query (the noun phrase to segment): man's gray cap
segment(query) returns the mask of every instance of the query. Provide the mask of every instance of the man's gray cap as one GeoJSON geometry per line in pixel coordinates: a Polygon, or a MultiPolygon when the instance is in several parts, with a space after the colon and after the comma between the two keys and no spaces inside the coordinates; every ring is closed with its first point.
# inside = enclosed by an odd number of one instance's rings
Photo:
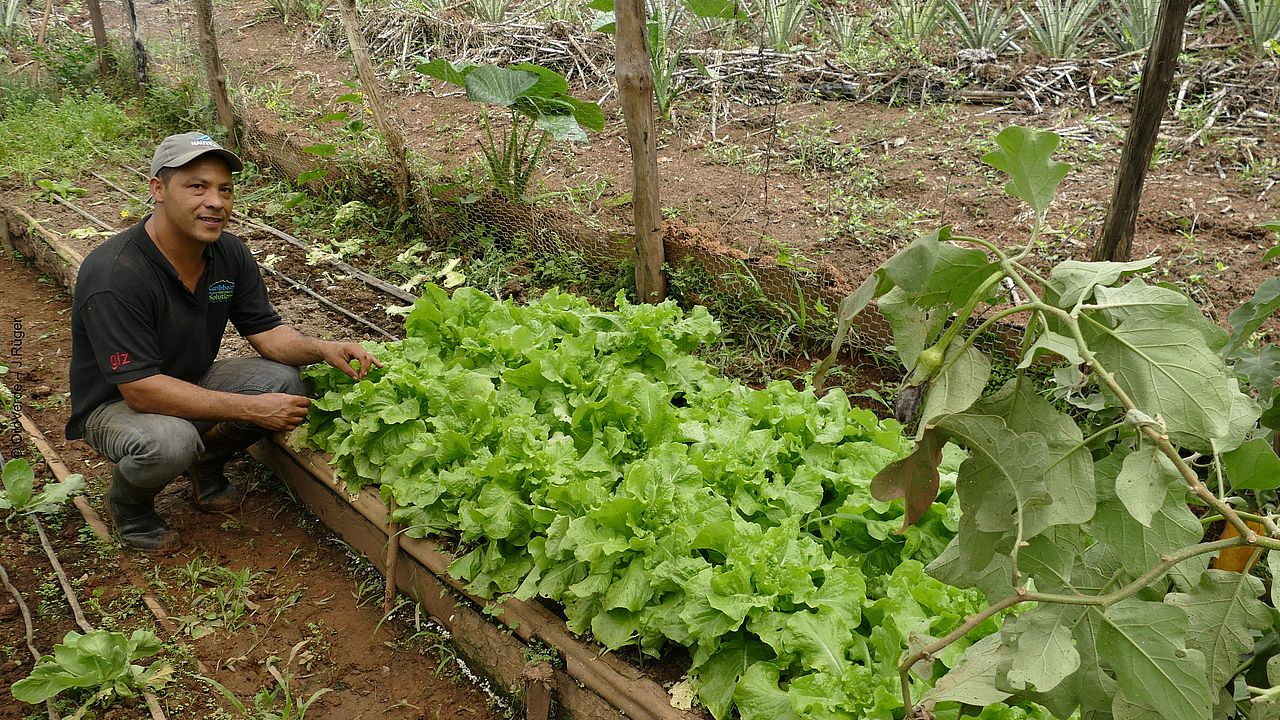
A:
{"type": "Polygon", "coordinates": [[[207,153],[214,153],[226,160],[232,172],[240,172],[243,168],[243,164],[237,156],[224,148],[206,134],[197,132],[167,136],[156,149],[151,165],[151,177],[155,177],[162,169],[181,167],[207,153]]]}

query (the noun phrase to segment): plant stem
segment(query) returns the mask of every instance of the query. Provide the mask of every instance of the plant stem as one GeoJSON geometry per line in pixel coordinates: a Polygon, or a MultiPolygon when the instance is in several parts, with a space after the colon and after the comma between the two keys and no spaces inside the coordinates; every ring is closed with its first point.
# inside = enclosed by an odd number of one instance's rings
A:
{"type": "MultiPolygon", "coordinates": [[[[1162,557],[1161,562],[1133,581],[1119,589],[1105,595],[1071,595],[1020,591],[1008,596],[970,617],[950,634],[927,645],[905,659],[899,667],[903,695],[906,709],[910,712],[913,706],[909,684],[909,672],[914,665],[922,660],[928,659],[966,635],[983,622],[1001,611],[1025,602],[1052,603],[1105,608],[1133,596],[1178,564],[1195,556],[1228,548],[1251,544],[1241,535],[1229,539],[1202,543],[1187,547],[1162,557]]],[[[1266,538],[1260,540],[1258,544],[1280,549],[1280,541],[1266,538]]]]}

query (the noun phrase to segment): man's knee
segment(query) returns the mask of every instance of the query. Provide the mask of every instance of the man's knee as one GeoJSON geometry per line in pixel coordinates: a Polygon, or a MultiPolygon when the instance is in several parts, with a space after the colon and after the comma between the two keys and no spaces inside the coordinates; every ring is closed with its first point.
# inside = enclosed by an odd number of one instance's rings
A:
{"type": "Polygon", "coordinates": [[[276,388],[270,391],[294,395],[307,395],[309,391],[297,368],[289,365],[272,362],[273,367],[267,375],[266,381],[276,388]]]}
{"type": "Polygon", "coordinates": [[[118,461],[119,468],[128,480],[141,487],[161,487],[188,469],[202,447],[198,430],[189,421],[166,416],[150,416],[147,422],[134,429],[125,454],[118,461]]]}

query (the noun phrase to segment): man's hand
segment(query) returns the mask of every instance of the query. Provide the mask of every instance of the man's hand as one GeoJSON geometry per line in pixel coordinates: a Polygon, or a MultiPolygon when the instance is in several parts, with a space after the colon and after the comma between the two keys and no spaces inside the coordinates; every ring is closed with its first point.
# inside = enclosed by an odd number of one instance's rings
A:
{"type": "Polygon", "coordinates": [[[366,376],[372,367],[383,367],[382,363],[361,345],[354,342],[348,342],[329,341],[322,343],[320,349],[322,359],[327,363],[343,372],[354,380],[359,380],[366,376]],[[351,367],[351,360],[359,361],[359,369],[351,367]]]}
{"type": "Polygon", "coordinates": [[[306,419],[311,401],[308,397],[279,393],[269,393],[244,396],[252,416],[249,420],[265,429],[273,431],[290,430],[298,426],[306,419]]]}

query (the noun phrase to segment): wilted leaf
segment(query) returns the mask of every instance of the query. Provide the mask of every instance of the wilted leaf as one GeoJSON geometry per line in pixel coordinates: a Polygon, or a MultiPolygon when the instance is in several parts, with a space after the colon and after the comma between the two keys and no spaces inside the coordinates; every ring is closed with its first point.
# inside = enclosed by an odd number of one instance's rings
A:
{"type": "Polygon", "coordinates": [[[937,495],[940,480],[937,468],[942,458],[942,449],[946,442],[946,434],[930,429],[924,432],[910,455],[887,466],[877,473],[871,484],[872,496],[882,501],[904,498],[906,508],[902,531],[916,522],[928,511],[937,495]]]}

